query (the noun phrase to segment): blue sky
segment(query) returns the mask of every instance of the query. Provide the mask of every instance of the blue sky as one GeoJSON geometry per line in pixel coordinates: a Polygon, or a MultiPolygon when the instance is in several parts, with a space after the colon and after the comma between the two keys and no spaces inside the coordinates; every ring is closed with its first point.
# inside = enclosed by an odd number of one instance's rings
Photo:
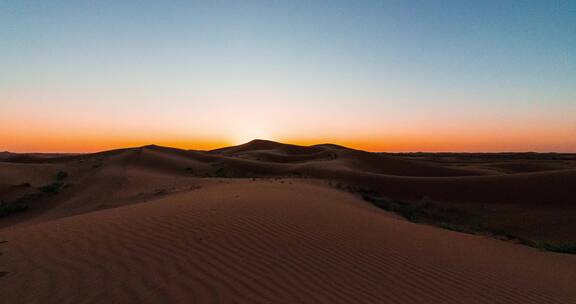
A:
{"type": "MultiPolygon", "coordinates": [[[[576,1],[166,1],[0,1],[0,118],[8,122],[14,145],[0,138],[0,145],[16,150],[45,149],[26,143],[33,138],[32,127],[42,127],[55,141],[71,129],[90,137],[119,136],[129,142],[177,142],[182,145],[204,142],[226,142],[254,135],[280,140],[300,142],[319,140],[356,143],[361,147],[380,150],[447,150],[576,150],[576,118],[576,1]],[[463,140],[475,136],[479,141],[463,140]]],[[[57,141],[44,148],[58,151],[57,141]]],[[[94,149],[109,147],[104,143],[94,149]]]]}

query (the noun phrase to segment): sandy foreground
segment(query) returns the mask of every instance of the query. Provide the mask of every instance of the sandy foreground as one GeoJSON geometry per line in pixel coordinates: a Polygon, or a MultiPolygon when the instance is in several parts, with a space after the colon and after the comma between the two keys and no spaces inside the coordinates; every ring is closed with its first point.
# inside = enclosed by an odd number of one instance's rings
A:
{"type": "Polygon", "coordinates": [[[489,238],[458,233],[408,222],[378,209],[351,195],[320,185],[291,180],[266,181],[230,180],[139,204],[78,215],[27,226],[19,226],[0,230],[0,270],[7,272],[0,280],[3,303],[576,303],[576,256],[552,253],[489,238]]]}
{"type": "Polygon", "coordinates": [[[474,212],[489,225],[528,239],[571,243],[576,235],[576,207],[573,194],[576,186],[576,155],[432,155],[400,156],[364,152],[334,145],[297,146],[265,141],[254,141],[244,145],[209,151],[193,151],[151,146],[75,155],[0,153],[0,202],[24,202],[29,209],[0,218],[0,303],[400,303],[576,303],[576,255],[549,252],[488,236],[465,234],[413,222],[374,206],[358,193],[343,191],[340,184],[371,188],[391,198],[403,200],[431,198],[447,207],[456,206],[461,210],[474,212]]]}

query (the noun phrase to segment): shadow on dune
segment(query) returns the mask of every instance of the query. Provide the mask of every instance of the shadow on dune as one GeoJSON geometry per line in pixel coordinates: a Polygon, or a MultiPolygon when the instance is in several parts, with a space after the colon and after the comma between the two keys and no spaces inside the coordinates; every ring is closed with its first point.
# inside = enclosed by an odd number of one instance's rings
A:
{"type": "Polygon", "coordinates": [[[307,146],[292,145],[263,140],[255,140],[242,145],[207,151],[185,150],[152,145],[87,154],[26,154],[2,153],[0,160],[0,197],[5,205],[26,195],[25,190],[14,190],[18,184],[29,183],[34,190],[51,183],[55,172],[64,171],[69,175],[68,188],[57,196],[37,198],[28,202],[32,207],[25,215],[19,215],[12,219],[2,219],[1,226],[8,226],[34,218],[41,220],[68,216],[150,200],[160,193],[172,193],[193,188],[204,180],[231,178],[293,178],[316,179],[374,190],[388,198],[412,201],[428,199],[479,212],[489,226],[507,230],[526,238],[559,241],[569,241],[576,232],[576,209],[573,190],[576,185],[576,170],[566,164],[566,160],[543,164],[541,159],[529,160],[514,155],[499,155],[497,160],[493,162],[493,155],[475,155],[474,162],[459,155],[409,156],[367,152],[330,144],[307,146]],[[504,168],[514,173],[495,170],[504,168]]]}

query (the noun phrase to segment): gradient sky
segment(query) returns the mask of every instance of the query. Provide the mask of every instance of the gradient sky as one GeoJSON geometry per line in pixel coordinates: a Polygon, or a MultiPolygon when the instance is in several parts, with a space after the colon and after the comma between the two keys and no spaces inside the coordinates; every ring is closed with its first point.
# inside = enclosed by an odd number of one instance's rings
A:
{"type": "Polygon", "coordinates": [[[92,151],[154,143],[192,149],[207,149],[259,138],[302,144],[331,142],[374,151],[543,151],[576,152],[576,1],[399,1],[78,1],[23,1],[0,0],[0,151],[92,151]]]}

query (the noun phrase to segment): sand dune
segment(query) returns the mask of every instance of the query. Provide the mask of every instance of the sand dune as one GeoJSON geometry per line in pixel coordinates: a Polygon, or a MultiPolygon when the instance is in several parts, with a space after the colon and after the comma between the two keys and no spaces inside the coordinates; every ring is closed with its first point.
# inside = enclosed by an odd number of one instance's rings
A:
{"type": "MultiPolygon", "coordinates": [[[[209,153],[269,162],[299,162],[313,165],[321,161],[323,165],[343,167],[364,172],[370,172],[382,174],[409,176],[458,176],[477,175],[479,171],[454,168],[446,168],[424,163],[401,159],[397,157],[361,151],[334,145],[317,145],[308,147],[304,146],[290,145],[261,140],[255,140],[243,145],[214,150],[209,153]]],[[[286,170],[297,170],[297,166],[286,170]]]]}
{"type": "Polygon", "coordinates": [[[3,153],[0,162],[0,201],[11,202],[23,197],[29,209],[0,217],[0,260],[0,282],[5,303],[431,303],[576,303],[576,256],[543,251],[512,242],[446,230],[423,224],[416,224],[377,208],[357,194],[339,190],[337,184],[370,189],[392,199],[417,202],[425,197],[439,203],[441,208],[474,212],[487,226],[538,241],[573,242],[576,234],[576,207],[573,192],[576,181],[576,171],[568,161],[514,159],[496,160],[429,159],[370,153],[329,144],[306,147],[258,140],[240,146],[208,151],[192,151],[156,146],[150,146],[76,155],[3,153]]]}
{"type": "Polygon", "coordinates": [[[451,232],[398,220],[349,195],[331,189],[294,182],[242,181],[215,185],[137,205],[86,214],[19,229],[4,229],[0,234],[4,254],[0,259],[1,270],[10,272],[2,278],[3,288],[13,291],[2,296],[7,303],[212,303],[316,303],[569,303],[575,300],[576,261],[573,256],[545,253],[505,242],[451,232]]]}
{"type": "Polygon", "coordinates": [[[470,170],[476,170],[490,174],[508,174],[545,171],[553,170],[576,169],[576,154],[540,153],[413,153],[411,154],[401,153],[399,154],[387,154],[389,155],[402,156],[404,157],[409,156],[410,159],[433,164],[452,167],[463,168],[470,170]]]}
{"type": "Polygon", "coordinates": [[[315,153],[323,151],[331,147],[315,146],[302,146],[290,144],[285,144],[272,141],[264,140],[254,140],[247,143],[241,145],[216,149],[208,152],[219,154],[232,156],[240,154],[244,152],[250,152],[268,150],[273,150],[281,152],[285,154],[289,154],[294,155],[315,153]]]}

